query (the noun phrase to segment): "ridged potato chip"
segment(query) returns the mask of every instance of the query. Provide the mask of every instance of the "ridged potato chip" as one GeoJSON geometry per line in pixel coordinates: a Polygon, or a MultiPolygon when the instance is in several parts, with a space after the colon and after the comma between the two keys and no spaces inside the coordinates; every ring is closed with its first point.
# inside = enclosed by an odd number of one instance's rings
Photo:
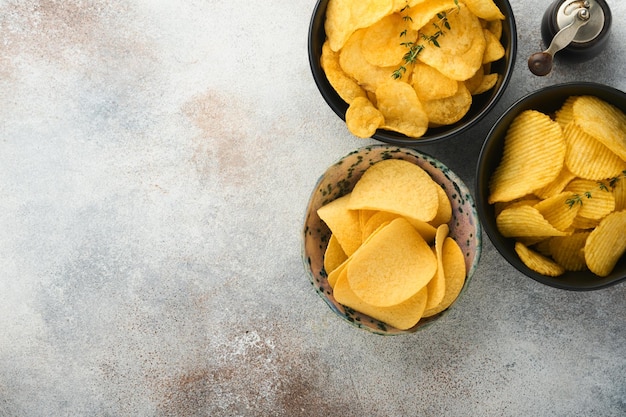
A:
{"type": "Polygon", "coordinates": [[[582,178],[592,180],[601,180],[614,177],[621,174],[622,171],[626,170],[626,161],[623,160],[603,144],[587,133],[575,123],[569,123],[564,130],[567,147],[565,162],[569,170],[575,175],[582,178]]]}
{"type": "Polygon", "coordinates": [[[626,115],[621,110],[614,106],[597,97],[591,96],[580,96],[574,102],[573,107],[574,121],[579,126],[587,133],[595,138],[616,154],[623,160],[626,160],[626,115]]]}
{"type": "Polygon", "coordinates": [[[536,237],[563,236],[568,234],[552,226],[541,214],[535,207],[525,205],[516,207],[503,210],[496,218],[497,228],[504,237],[536,237]]]}
{"type": "Polygon", "coordinates": [[[437,34],[442,32],[439,24],[441,19],[436,16],[430,23],[425,25],[420,31],[423,37],[431,40],[430,47],[425,47],[417,59],[436,68],[447,77],[460,81],[468,80],[481,68],[486,42],[481,24],[477,17],[468,10],[463,4],[459,2],[459,8],[447,14],[450,29],[446,31],[444,37],[437,34]],[[432,47],[432,39],[435,39],[439,47],[432,47]]]}
{"type": "Polygon", "coordinates": [[[354,135],[360,138],[370,138],[384,123],[384,115],[372,104],[368,98],[364,97],[355,97],[350,104],[346,112],[345,119],[346,125],[349,131],[354,135]]]}
{"type": "Polygon", "coordinates": [[[564,129],[569,123],[574,121],[573,106],[574,101],[576,100],[577,96],[569,96],[565,101],[561,107],[555,112],[555,121],[564,129]]]}
{"type": "Polygon", "coordinates": [[[613,188],[613,193],[615,200],[615,211],[621,211],[626,209],[626,171],[624,171],[620,180],[616,181],[613,188]]]}
{"type": "Polygon", "coordinates": [[[549,240],[550,255],[557,263],[569,271],[580,271],[586,269],[586,263],[583,251],[585,244],[590,232],[586,231],[573,233],[571,236],[554,237],[549,240]]]}
{"type": "Polygon", "coordinates": [[[575,197],[573,192],[563,192],[552,197],[545,199],[534,205],[534,206],[549,223],[557,229],[561,231],[566,231],[570,228],[580,209],[580,205],[569,206],[568,201],[575,197]]]}
{"type": "Polygon", "coordinates": [[[347,274],[348,284],[357,297],[371,305],[379,307],[388,307],[402,303],[425,287],[435,274],[437,269],[437,259],[428,245],[415,229],[404,218],[399,218],[392,221],[369,239],[352,257],[347,267],[347,274]]]}
{"type": "Polygon", "coordinates": [[[585,260],[590,270],[597,275],[603,277],[609,275],[622,255],[626,252],[626,211],[614,212],[606,216],[594,230],[588,236],[584,249],[585,260]]]}
{"type": "Polygon", "coordinates": [[[381,84],[376,90],[376,94],[378,107],[384,117],[385,122],[382,128],[404,134],[410,137],[420,137],[427,131],[429,122],[428,117],[412,86],[402,81],[388,81],[381,84]]]}
{"type": "Polygon", "coordinates": [[[577,217],[592,219],[601,219],[615,209],[615,199],[613,193],[609,190],[608,185],[600,182],[578,178],[573,180],[565,187],[565,191],[569,191],[575,195],[569,200],[572,206],[576,204],[580,206],[577,217]]]}
{"type": "Polygon", "coordinates": [[[565,272],[565,268],[546,256],[544,256],[539,253],[532,250],[520,242],[516,242],[514,248],[520,259],[527,267],[534,271],[543,275],[555,277],[561,275],[565,272]]]}
{"type": "Polygon", "coordinates": [[[551,182],[547,185],[534,191],[533,194],[542,199],[548,198],[553,196],[562,192],[569,182],[576,178],[574,174],[570,172],[565,164],[562,169],[556,178],[551,182]]]}
{"type": "Polygon", "coordinates": [[[528,110],[519,114],[510,125],[505,137],[503,157],[492,176],[489,184],[490,194],[488,199],[490,204],[500,201],[510,201],[528,194],[549,184],[559,175],[564,164],[566,145],[560,126],[548,116],[535,110],[528,110]]]}

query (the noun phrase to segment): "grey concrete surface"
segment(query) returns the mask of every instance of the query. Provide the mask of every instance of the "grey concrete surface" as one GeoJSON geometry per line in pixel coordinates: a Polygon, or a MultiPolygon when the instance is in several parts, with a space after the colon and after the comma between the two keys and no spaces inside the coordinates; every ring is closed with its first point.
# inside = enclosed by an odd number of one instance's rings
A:
{"type": "MultiPolygon", "coordinates": [[[[421,333],[391,338],[373,335],[338,320],[310,286],[300,258],[300,229],[309,192],[326,166],[355,148],[374,141],[354,139],[324,102],[311,77],[306,54],[308,24],[315,1],[116,0],[2,0],[0,10],[0,416],[626,416],[626,284],[584,294],[544,287],[514,271],[485,239],[481,264],[466,295],[445,319],[421,333]]],[[[626,1],[609,1],[614,19],[610,42],[603,54],[589,63],[560,65],[546,78],[533,77],[526,68],[526,57],[542,48],[538,24],[549,1],[511,0],[518,27],[519,50],[513,79],[499,105],[454,148],[445,143],[419,148],[441,159],[472,187],[476,157],[487,130],[506,107],[525,94],[543,86],[570,80],[598,81],[626,91],[626,1]]]]}

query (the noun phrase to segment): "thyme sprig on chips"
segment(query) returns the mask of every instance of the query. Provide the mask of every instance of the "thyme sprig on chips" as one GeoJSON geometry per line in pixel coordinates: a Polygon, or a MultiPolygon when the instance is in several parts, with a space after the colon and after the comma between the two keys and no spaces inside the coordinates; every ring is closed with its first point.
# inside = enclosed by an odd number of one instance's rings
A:
{"type": "MultiPolygon", "coordinates": [[[[438,38],[445,35],[444,29],[450,30],[451,26],[448,20],[448,14],[455,10],[459,11],[460,7],[458,0],[455,0],[456,9],[450,9],[450,10],[437,13],[438,22],[433,22],[432,25],[437,29],[435,33],[429,36],[422,34],[420,38],[427,43],[439,48],[440,46],[438,38]]],[[[392,78],[397,79],[401,78],[407,70],[406,66],[415,63],[419,54],[426,48],[426,45],[412,41],[408,41],[406,42],[401,42],[401,45],[406,47],[409,49],[403,57],[404,64],[402,65],[392,73],[392,78]]],[[[406,28],[400,33],[400,37],[405,38],[408,32],[406,28]]],[[[411,22],[412,18],[406,14],[402,19],[407,22],[411,22]]],[[[410,5],[407,5],[399,11],[402,12],[408,9],[410,5]]]]}
{"type": "MultiPolygon", "coordinates": [[[[593,192],[597,190],[586,191],[581,194],[575,194],[564,202],[571,208],[577,204],[583,205],[583,198],[590,199],[593,197],[593,192]]],[[[618,181],[619,181],[623,178],[626,178],[626,169],[621,174],[612,178],[608,179],[608,185],[601,181],[598,182],[598,190],[608,192],[613,189],[614,189],[618,181]]]]}

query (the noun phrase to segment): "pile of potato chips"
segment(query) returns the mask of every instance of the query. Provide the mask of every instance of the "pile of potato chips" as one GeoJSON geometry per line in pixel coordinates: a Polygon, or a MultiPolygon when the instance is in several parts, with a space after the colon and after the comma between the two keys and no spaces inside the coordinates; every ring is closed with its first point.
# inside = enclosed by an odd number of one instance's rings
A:
{"type": "Polygon", "coordinates": [[[322,49],[321,63],[330,84],[349,106],[346,115],[347,128],[357,137],[369,138],[379,129],[394,131],[416,139],[423,136],[428,128],[454,124],[467,113],[472,103],[472,96],[488,91],[496,84],[499,74],[490,72],[490,64],[504,57],[505,51],[500,41],[504,16],[492,0],[329,0],[326,13],[325,28],[327,38],[322,49]]]}
{"type": "Polygon", "coordinates": [[[387,159],[374,164],[366,170],[351,192],[319,208],[317,212],[332,232],[324,257],[324,267],[337,302],[401,330],[412,328],[423,317],[430,317],[448,308],[461,292],[466,278],[466,268],[464,256],[456,241],[449,236],[448,223],[452,216],[451,203],[443,189],[419,166],[400,159],[387,159]]]}
{"type": "Polygon", "coordinates": [[[568,271],[588,270],[601,277],[609,275],[626,250],[626,115],[618,108],[595,96],[570,96],[553,116],[533,110],[527,110],[519,114],[510,125],[504,140],[503,156],[490,180],[489,204],[495,204],[497,227],[502,235],[516,240],[515,249],[519,257],[530,269],[547,276],[558,276],[568,271]]]}

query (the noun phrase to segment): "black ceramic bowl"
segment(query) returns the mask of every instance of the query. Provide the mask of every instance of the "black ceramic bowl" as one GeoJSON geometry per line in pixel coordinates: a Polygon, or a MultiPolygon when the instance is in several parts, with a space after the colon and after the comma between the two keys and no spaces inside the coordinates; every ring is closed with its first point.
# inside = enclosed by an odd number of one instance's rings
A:
{"type": "Polygon", "coordinates": [[[503,150],[504,138],[508,127],[515,117],[523,111],[531,109],[537,110],[547,114],[551,114],[561,107],[567,97],[574,95],[593,95],[612,104],[626,112],[626,93],[605,85],[585,82],[573,82],[546,87],[523,97],[511,106],[497,121],[489,133],[480,153],[477,165],[476,186],[476,198],[480,220],[486,232],[493,244],[503,257],[514,267],[531,278],[541,283],[561,289],[582,291],[587,290],[596,290],[610,286],[626,279],[626,256],[622,257],[611,274],[606,277],[599,277],[588,271],[568,272],[558,277],[550,277],[534,272],[523,264],[515,252],[513,239],[503,237],[497,229],[494,210],[494,206],[488,203],[489,189],[489,179],[499,163],[503,150]]]}
{"type": "MultiPolygon", "coordinates": [[[[471,127],[479,121],[488,113],[501,97],[512,75],[517,49],[517,31],[512,9],[507,0],[493,0],[507,19],[503,20],[501,41],[505,48],[505,56],[497,62],[492,63],[491,71],[500,75],[496,84],[492,89],[480,95],[474,96],[472,104],[467,114],[459,121],[452,125],[429,129],[421,138],[416,139],[394,132],[380,129],[371,137],[382,142],[402,146],[413,146],[437,141],[446,138],[452,137],[471,127]]],[[[310,65],[313,77],[322,96],[334,112],[344,121],[348,104],[342,100],[329,83],[321,66],[320,61],[322,46],[326,38],[324,25],[327,6],[329,0],[318,0],[311,18],[308,37],[308,52],[310,65]]]]}

